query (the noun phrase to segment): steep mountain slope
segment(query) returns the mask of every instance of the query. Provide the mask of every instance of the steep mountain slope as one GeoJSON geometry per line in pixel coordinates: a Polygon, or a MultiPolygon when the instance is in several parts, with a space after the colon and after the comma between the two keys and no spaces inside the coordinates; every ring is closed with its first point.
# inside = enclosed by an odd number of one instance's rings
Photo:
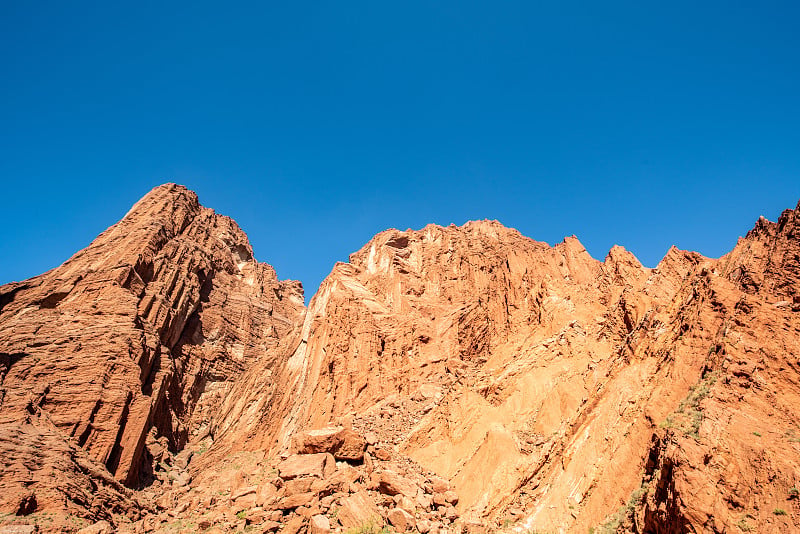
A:
{"type": "Polygon", "coordinates": [[[41,447],[13,438],[20,433],[45,431],[52,439],[54,430],[71,439],[69,448],[80,447],[99,473],[105,468],[129,488],[151,481],[153,467],[172,451],[181,450],[192,433],[201,432],[231,383],[254,359],[264,360],[270,349],[300,322],[305,311],[300,283],[278,281],[271,266],[255,262],[246,236],[233,221],[199,205],[196,195],[182,187],[169,184],[156,188],[135,205],[125,217],[58,268],[33,279],[0,287],[0,445],[4,451],[0,480],[2,508],[17,511],[20,495],[35,492],[39,509],[61,506],[78,497],[71,491],[40,476],[50,463],[41,447]],[[27,429],[35,419],[37,429],[27,429]]]}
{"type": "MultiPolygon", "coordinates": [[[[731,254],[717,261],[672,248],[655,270],[644,268],[625,250],[615,246],[603,263],[593,260],[573,237],[552,248],[489,221],[456,227],[384,232],[330,274],[311,303],[300,335],[288,346],[286,364],[277,371],[283,388],[275,393],[264,416],[244,424],[251,448],[286,448],[294,431],[339,423],[379,435],[381,443],[455,484],[462,521],[497,529],[513,523],[524,529],[582,532],[595,527],[646,532],[726,531],[748,523],[763,528],[796,525],[800,451],[794,437],[799,428],[797,362],[797,211],[787,211],[776,224],[761,221],[731,254]],[[757,372],[761,384],[746,396],[737,391],[743,375],[757,372]],[[730,496],[719,492],[726,487],[721,465],[737,474],[730,496]],[[747,499],[732,497],[749,487],[747,499]],[[698,458],[714,466],[700,469],[698,458]],[[743,420],[760,421],[757,429],[743,420]]],[[[238,404],[259,381],[256,369],[234,389],[238,404]]],[[[235,408],[223,414],[233,420],[245,420],[235,408]]]]}
{"type": "Polygon", "coordinates": [[[716,262],[714,271],[695,281],[697,304],[686,307],[698,317],[715,317],[713,334],[700,380],[675,412],[662,425],[666,430],[654,438],[647,471],[652,473],[634,517],[642,532],[794,531],[800,524],[800,357],[800,203],[795,210],[786,210],[774,224],[761,218],[745,238],[741,239],[733,251],[716,262]]]}
{"type": "Polygon", "coordinates": [[[603,262],[592,259],[574,236],[552,247],[491,221],[380,233],[345,262],[335,266],[305,310],[298,283],[278,282],[270,267],[255,262],[245,236],[233,222],[199,206],[193,193],[169,184],[150,192],[124,219],[59,268],[34,279],[0,287],[0,426],[2,509],[23,518],[42,510],[66,510],[85,518],[110,520],[121,531],[232,531],[245,528],[315,533],[389,523],[397,531],[639,532],[648,533],[787,531],[800,528],[800,205],[774,223],[761,219],[731,253],[717,260],[672,248],[655,269],[645,268],[625,249],[614,246],[603,262]]]}

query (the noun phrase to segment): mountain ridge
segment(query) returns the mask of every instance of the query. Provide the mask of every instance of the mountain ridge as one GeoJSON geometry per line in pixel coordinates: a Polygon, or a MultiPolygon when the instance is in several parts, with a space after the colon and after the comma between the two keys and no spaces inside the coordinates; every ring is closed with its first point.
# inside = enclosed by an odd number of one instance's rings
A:
{"type": "Polygon", "coordinates": [[[109,521],[117,530],[170,530],[165,513],[224,531],[248,525],[292,531],[354,528],[369,520],[419,532],[522,530],[662,532],[719,532],[745,525],[766,529],[800,525],[795,490],[800,483],[800,418],[790,407],[800,402],[800,360],[795,360],[800,306],[800,203],[773,222],[761,218],[730,252],[717,259],[671,247],[655,268],[645,268],[631,252],[615,244],[600,262],[573,235],[550,247],[492,220],[379,232],[344,263],[336,263],[306,307],[300,282],[278,280],[273,268],[255,260],[247,237],[234,221],[200,205],[196,195],[182,186],[164,183],[143,197],[125,216],[61,266],[29,280],[0,286],[0,447],[8,458],[0,474],[2,522],[22,523],[41,514],[109,521]],[[303,441],[333,425],[353,434],[326,442],[335,456],[340,438],[365,450],[338,462],[333,472],[302,475],[303,485],[283,477],[281,457],[311,460],[303,441]],[[36,443],[50,443],[53,455],[18,436],[37,436],[36,443]],[[757,449],[751,442],[755,436],[770,435],[757,449]],[[104,490],[93,495],[82,488],[99,484],[104,490]]]}

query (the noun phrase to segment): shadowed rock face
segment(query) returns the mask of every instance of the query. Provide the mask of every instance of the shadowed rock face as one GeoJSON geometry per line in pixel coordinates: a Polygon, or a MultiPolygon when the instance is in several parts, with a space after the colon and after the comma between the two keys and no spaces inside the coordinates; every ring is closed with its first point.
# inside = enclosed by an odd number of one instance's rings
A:
{"type": "Polygon", "coordinates": [[[22,424],[33,415],[43,413],[62,434],[131,488],[144,480],[157,448],[181,449],[192,434],[203,430],[231,382],[256,359],[263,360],[279,339],[301,322],[304,312],[302,288],[298,282],[279,282],[272,267],[255,261],[245,233],[230,219],[200,206],[195,193],[170,183],[152,190],[123,219],[58,268],[26,281],[0,287],[0,424],[22,424]]]}
{"type": "Polygon", "coordinates": [[[0,445],[10,460],[0,464],[0,502],[14,514],[35,495],[38,508],[91,510],[82,515],[148,530],[168,529],[164,519],[149,512],[158,506],[189,522],[238,529],[236,511],[265,528],[355,527],[361,515],[402,528],[536,531],[677,533],[791,530],[800,526],[800,207],[772,223],[761,218],[731,253],[717,260],[672,248],[655,269],[647,269],[621,247],[613,247],[603,262],[592,259],[574,236],[551,248],[491,221],[381,233],[333,270],[305,310],[298,282],[278,282],[271,267],[254,261],[247,239],[234,222],[199,206],[193,192],[168,184],[152,191],[122,220],[62,266],[37,278],[0,287],[0,445]],[[173,463],[177,480],[157,480],[153,488],[133,492],[110,477],[136,488],[163,458],[173,463]],[[324,466],[306,474],[289,477],[279,455],[300,452],[290,460],[300,466],[324,466]],[[51,455],[25,442],[53,443],[51,455]],[[344,435],[355,451],[343,456],[344,435]],[[92,480],[103,490],[90,498],[92,480]]]}

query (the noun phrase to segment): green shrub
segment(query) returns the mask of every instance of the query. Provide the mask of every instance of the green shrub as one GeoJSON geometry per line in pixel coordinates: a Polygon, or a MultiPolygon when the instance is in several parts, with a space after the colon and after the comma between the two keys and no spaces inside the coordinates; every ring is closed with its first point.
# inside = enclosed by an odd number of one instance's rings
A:
{"type": "Polygon", "coordinates": [[[355,528],[347,530],[345,534],[389,534],[391,532],[387,526],[381,526],[374,521],[370,521],[370,522],[355,528]]]}

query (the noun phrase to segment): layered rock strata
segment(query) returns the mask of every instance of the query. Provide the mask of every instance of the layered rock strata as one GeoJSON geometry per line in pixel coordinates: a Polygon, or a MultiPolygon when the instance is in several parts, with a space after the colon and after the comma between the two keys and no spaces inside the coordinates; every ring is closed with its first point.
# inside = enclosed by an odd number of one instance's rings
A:
{"type": "MultiPolygon", "coordinates": [[[[378,434],[385,444],[454,484],[459,494],[458,511],[462,518],[494,530],[513,523],[523,529],[581,532],[591,528],[644,532],[723,531],[748,522],[763,529],[796,524],[800,452],[793,438],[800,428],[797,364],[798,302],[798,210],[787,210],[775,224],[761,219],[731,254],[717,260],[672,248],[655,269],[645,268],[622,247],[614,247],[602,263],[591,258],[574,236],[553,247],[530,240],[496,222],[473,222],[461,227],[382,232],[344,264],[337,264],[312,300],[302,329],[286,347],[286,362],[275,371],[282,385],[260,417],[242,418],[236,409],[221,412],[221,417],[242,422],[234,436],[247,436],[245,447],[286,450],[294,433],[336,422],[378,434]]],[[[261,382],[259,369],[252,369],[236,387],[236,402],[244,405],[253,384],[261,382]]]]}
{"type": "Polygon", "coordinates": [[[632,532],[647,533],[791,531],[800,527],[800,209],[785,211],[775,224],[762,218],[728,255],[715,259],[672,248],[655,268],[646,268],[622,247],[614,247],[602,262],[592,258],[574,236],[552,247],[491,221],[380,233],[345,263],[337,263],[305,310],[297,283],[278,282],[270,267],[255,262],[245,236],[232,221],[199,206],[193,194],[177,186],[161,186],[139,202],[125,218],[57,270],[0,289],[0,446],[9,453],[0,476],[7,512],[23,515],[50,505],[112,522],[119,531],[174,531],[177,520],[188,530],[322,532],[389,526],[399,532],[632,532]],[[135,492],[132,488],[155,476],[155,484],[135,492]]]}
{"type": "MultiPolygon", "coordinates": [[[[304,310],[302,288],[298,282],[279,282],[272,267],[255,261],[245,233],[230,219],[201,206],[195,193],[170,183],[152,190],[120,221],[55,270],[25,281],[0,287],[0,424],[12,427],[41,414],[101,469],[106,468],[120,483],[133,488],[151,480],[153,466],[167,454],[180,450],[193,433],[203,433],[233,380],[256,360],[264,362],[278,341],[302,321],[304,310]]],[[[4,439],[2,482],[13,478],[30,490],[43,483],[33,468],[27,481],[9,463],[17,441],[4,439]]],[[[15,496],[5,493],[0,500],[15,496]]]]}

